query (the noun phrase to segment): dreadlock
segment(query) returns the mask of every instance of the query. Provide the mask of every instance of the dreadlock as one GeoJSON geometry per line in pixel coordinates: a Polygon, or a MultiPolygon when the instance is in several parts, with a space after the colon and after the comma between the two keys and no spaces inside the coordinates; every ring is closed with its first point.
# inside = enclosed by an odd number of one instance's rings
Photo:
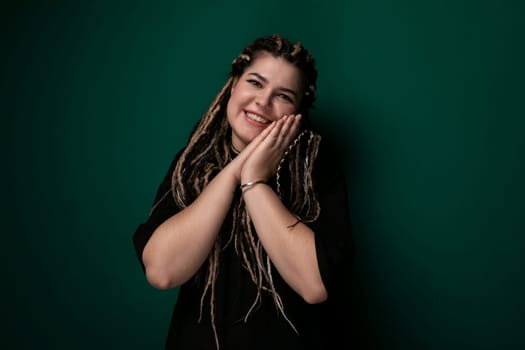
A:
{"type": "MultiPolygon", "coordinates": [[[[303,117],[298,135],[288,148],[278,167],[275,179],[275,190],[283,202],[296,217],[299,222],[311,222],[316,220],[320,212],[320,207],[313,186],[312,178],[313,166],[317,153],[320,140],[320,136],[309,128],[308,110],[314,106],[317,75],[314,60],[309,51],[304,48],[300,42],[294,44],[277,34],[257,39],[248,46],[234,59],[228,79],[208,109],[192,130],[188,142],[179,159],[172,174],[171,193],[177,206],[182,209],[194,201],[208,184],[231,160],[231,129],[226,117],[226,109],[233,83],[262,53],[269,53],[275,57],[281,57],[298,67],[302,73],[303,95],[298,111],[303,117]],[[283,183],[283,178],[290,179],[289,183],[283,183]]],[[[239,200],[234,201],[231,211],[231,230],[228,236],[218,235],[206,264],[199,272],[205,280],[204,290],[202,295],[199,320],[201,320],[203,307],[207,294],[209,296],[211,320],[217,348],[219,347],[218,337],[215,325],[215,284],[219,271],[219,260],[221,251],[232,242],[235,248],[258,291],[253,303],[244,317],[245,322],[261,301],[262,292],[270,293],[282,315],[296,332],[294,325],[287,317],[280,297],[274,286],[270,260],[257,237],[241,196],[239,200]]]]}

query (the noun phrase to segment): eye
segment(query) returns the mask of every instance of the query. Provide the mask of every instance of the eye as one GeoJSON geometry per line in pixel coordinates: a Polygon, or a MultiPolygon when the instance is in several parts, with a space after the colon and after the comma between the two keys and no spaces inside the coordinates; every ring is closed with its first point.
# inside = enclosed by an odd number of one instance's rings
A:
{"type": "Polygon", "coordinates": [[[279,94],[278,96],[282,99],[290,103],[293,103],[293,100],[289,95],[285,94],[279,94]]]}
{"type": "Polygon", "coordinates": [[[252,85],[256,87],[262,87],[262,85],[258,80],[252,79],[248,79],[247,82],[252,85]]]}

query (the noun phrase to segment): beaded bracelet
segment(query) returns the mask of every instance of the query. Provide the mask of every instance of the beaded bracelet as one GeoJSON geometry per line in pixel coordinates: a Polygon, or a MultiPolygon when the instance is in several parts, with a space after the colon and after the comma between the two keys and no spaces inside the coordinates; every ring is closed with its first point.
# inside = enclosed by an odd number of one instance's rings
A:
{"type": "Polygon", "coordinates": [[[266,183],[266,181],[262,179],[258,180],[252,181],[251,182],[247,182],[243,184],[240,185],[240,189],[244,192],[250,188],[257,184],[264,183],[266,183]]]}

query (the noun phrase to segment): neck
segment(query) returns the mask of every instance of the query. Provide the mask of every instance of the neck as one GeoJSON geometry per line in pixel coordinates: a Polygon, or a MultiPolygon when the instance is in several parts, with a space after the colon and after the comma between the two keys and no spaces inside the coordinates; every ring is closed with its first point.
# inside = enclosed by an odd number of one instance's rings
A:
{"type": "Polygon", "coordinates": [[[232,151],[236,154],[238,154],[241,152],[232,144],[234,143],[231,143],[231,147],[232,151]]]}

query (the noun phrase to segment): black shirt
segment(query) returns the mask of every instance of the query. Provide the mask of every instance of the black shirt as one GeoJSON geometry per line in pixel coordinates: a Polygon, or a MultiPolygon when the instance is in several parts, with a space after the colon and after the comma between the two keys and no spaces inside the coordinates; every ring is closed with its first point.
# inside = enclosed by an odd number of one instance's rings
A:
{"type": "MultiPolygon", "coordinates": [[[[257,290],[231,243],[221,254],[218,276],[215,287],[215,322],[221,349],[231,350],[240,349],[288,350],[329,349],[340,340],[335,337],[344,336],[346,323],[341,323],[346,317],[345,294],[341,289],[345,286],[348,262],[350,225],[348,213],[347,194],[344,175],[336,157],[330,157],[331,151],[321,143],[314,165],[314,186],[322,209],[317,221],[307,225],[315,232],[316,251],[320,272],[328,294],[328,301],[320,304],[307,304],[281,277],[273,267],[274,285],[283,302],[285,314],[295,327],[297,333],[284,318],[277,308],[271,295],[263,291],[261,303],[245,322],[244,317],[254,302],[257,290]]],[[[186,350],[215,349],[215,339],[211,323],[209,296],[204,300],[200,323],[199,321],[201,300],[205,279],[196,275],[180,287],[178,298],[173,313],[166,344],[166,349],[186,350]]],[[[181,151],[174,158],[158,191],[154,203],[162,199],[145,222],[139,225],[133,237],[136,252],[141,264],[143,248],[154,231],[161,223],[179,211],[170,193],[166,196],[171,186],[171,176],[179,156],[181,151]]],[[[240,191],[235,196],[234,201],[240,200],[240,191]]],[[[222,230],[229,229],[226,222],[222,230]]]]}

